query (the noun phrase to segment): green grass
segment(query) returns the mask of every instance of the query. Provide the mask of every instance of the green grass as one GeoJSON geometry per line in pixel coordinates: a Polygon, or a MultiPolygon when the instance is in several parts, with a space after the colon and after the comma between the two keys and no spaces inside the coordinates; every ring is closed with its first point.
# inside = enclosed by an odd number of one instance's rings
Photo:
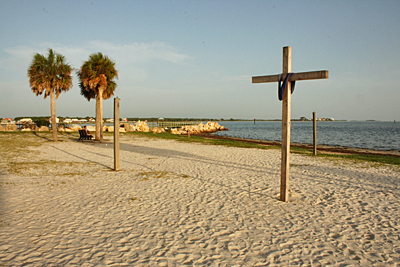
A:
{"type": "Polygon", "coordinates": [[[43,141],[32,135],[32,133],[24,132],[19,133],[7,132],[0,132],[0,155],[1,159],[0,162],[11,160],[13,158],[29,153],[33,153],[32,151],[28,151],[30,147],[39,147],[43,141]]]}
{"type": "Polygon", "coordinates": [[[400,157],[390,156],[373,155],[355,154],[348,155],[332,154],[321,154],[316,156],[321,157],[323,157],[340,159],[344,159],[356,161],[360,162],[364,161],[365,162],[371,162],[383,164],[387,164],[400,166],[400,157]]]}
{"type": "MultiPolygon", "coordinates": [[[[137,132],[132,133],[125,133],[125,135],[129,135],[141,137],[152,138],[157,138],[181,141],[182,142],[199,143],[209,145],[221,145],[231,147],[253,148],[264,149],[281,149],[281,146],[269,146],[233,140],[215,139],[210,139],[196,136],[192,136],[189,138],[185,135],[175,135],[167,132],[167,133],[154,134],[150,132],[149,133],[137,132]]],[[[333,159],[341,159],[360,162],[370,162],[382,164],[387,164],[400,166],[400,157],[398,157],[387,155],[375,155],[353,154],[331,154],[324,152],[323,154],[319,153],[314,157],[319,157],[333,159]]],[[[312,156],[314,156],[312,149],[308,149],[296,147],[291,147],[291,153],[302,154],[312,156]]]]}
{"type": "MultiPolygon", "coordinates": [[[[40,147],[42,144],[52,142],[52,132],[0,132],[0,168],[8,174],[34,176],[50,175],[67,176],[72,176],[81,174],[78,170],[83,167],[88,166],[88,163],[76,162],[69,162],[50,160],[39,160],[35,157],[31,157],[41,153],[37,150],[31,150],[31,148],[40,147]],[[54,166],[59,166],[63,167],[62,170],[67,169],[67,171],[61,172],[54,166]],[[25,160],[29,157],[29,161],[25,160]]],[[[75,138],[75,136],[68,133],[58,133],[59,142],[64,142],[71,138],[75,138]]],[[[76,134],[76,139],[79,138],[79,134],[76,134]]]]}
{"type": "MultiPolygon", "coordinates": [[[[317,153],[316,157],[328,158],[333,159],[342,159],[351,160],[355,162],[371,162],[383,164],[387,164],[396,165],[400,166],[400,157],[393,156],[387,155],[377,155],[355,154],[331,154],[328,152],[325,152],[321,153],[317,153]]],[[[313,151],[312,149],[308,149],[295,147],[291,147],[291,152],[299,154],[303,154],[313,156],[313,151]]]]}
{"type": "MultiPolygon", "coordinates": [[[[29,150],[29,147],[36,147],[41,145],[42,143],[52,141],[52,136],[51,132],[0,132],[0,163],[4,163],[15,157],[22,156],[26,153],[37,153],[29,150]]],[[[154,139],[160,139],[174,140],[182,142],[197,143],[208,145],[220,145],[230,147],[252,148],[263,149],[280,149],[280,146],[270,146],[234,140],[214,139],[207,138],[196,136],[192,136],[189,138],[185,135],[175,135],[168,132],[166,133],[155,134],[151,132],[146,133],[142,132],[131,132],[127,133],[120,133],[121,136],[135,138],[139,137],[154,139]]],[[[324,152],[325,153],[320,153],[315,157],[320,157],[332,159],[342,159],[350,161],[365,162],[371,162],[381,164],[387,164],[400,166],[400,157],[377,155],[351,154],[331,154],[324,152]]],[[[69,139],[79,139],[79,133],[58,132],[59,141],[65,141],[69,139]]],[[[291,152],[310,156],[314,156],[311,149],[291,147],[291,152]]],[[[105,141],[112,141],[113,132],[104,132],[105,141]]]]}
{"type": "Polygon", "coordinates": [[[275,146],[269,146],[261,145],[253,143],[244,142],[233,140],[215,139],[211,139],[192,135],[189,139],[186,135],[177,135],[166,132],[166,133],[155,134],[151,132],[147,133],[141,132],[129,132],[124,135],[129,135],[149,138],[174,140],[183,142],[196,143],[204,144],[209,145],[221,145],[231,147],[253,148],[266,149],[280,148],[275,146]]]}
{"type": "Polygon", "coordinates": [[[82,175],[81,169],[90,165],[96,165],[91,162],[72,162],[49,160],[40,160],[33,162],[20,161],[16,161],[10,160],[6,166],[5,169],[9,174],[31,176],[47,176],[51,175],[56,176],[73,176],[82,175]]]}

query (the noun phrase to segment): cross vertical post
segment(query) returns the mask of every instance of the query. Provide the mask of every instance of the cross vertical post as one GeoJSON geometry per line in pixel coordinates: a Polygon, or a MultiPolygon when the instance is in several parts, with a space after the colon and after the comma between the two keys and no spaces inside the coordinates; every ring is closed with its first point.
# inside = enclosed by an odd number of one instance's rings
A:
{"type": "MultiPolygon", "coordinates": [[[[280,200],[286,202],[289,200],[289,180],[290,158],[290,145],[291,123],[291,92],[290,90],[292,82],[288,81],[282,102],[282,134],[281,173],[281,179],[280,200]]],[[[291,47],[283,47],[283,65],[282,72],[284,78],[287,74],[291,72],[291,47]]]]}
{"type": "MultiPolygon", "coordinates": [[[[282,142],[281,165],[281,177],[280,200],[285,202],[289,202],[289,180],[290,158],[290,146],[291,124],[291,83],[297,81],[303,80],[324,79],[328,78],[328,70],[322,70],[320,71],[316,71],[296,73],[292,73],[290,77],[287,78],[287,82],[282,100],[282,142]]],[[[276,82],[281,83],[282,79],[285,79],[289,72],[291,74],[291,47],[283,47],[283,61],[282,74],[259,76],[252,77],[252,83],[265,83],[276,82]]]]}

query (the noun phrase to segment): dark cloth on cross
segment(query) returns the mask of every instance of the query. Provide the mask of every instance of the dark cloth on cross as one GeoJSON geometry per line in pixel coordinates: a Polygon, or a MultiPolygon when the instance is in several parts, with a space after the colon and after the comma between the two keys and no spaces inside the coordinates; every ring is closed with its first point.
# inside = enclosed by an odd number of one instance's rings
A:
{"type": "MultiPolygon", "coordinates": [[[[288,80],[289,80],[293,73],[288,73],[285,78],[282,85],[282,74],[279,75],[278,88],[278,98],[281,102],[282,101],[287,84],[288,80]]],[[[295,85],[295,81],[292,81],[291,84],[291,93],[295,92],[294,91],[295,85]]]]}

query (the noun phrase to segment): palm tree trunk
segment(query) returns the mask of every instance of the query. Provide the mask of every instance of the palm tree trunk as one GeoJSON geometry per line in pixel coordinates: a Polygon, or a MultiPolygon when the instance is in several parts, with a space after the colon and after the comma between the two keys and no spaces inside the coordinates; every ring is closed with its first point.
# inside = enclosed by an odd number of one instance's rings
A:
{"type": "Polygon", "coordinates": [[[58,141],[57,130],[56,116],[55,101],[55,96],[54,89],[51,89],[50,91],[51,109],[51,124],[52,129],[53,141],[56,142],[58,141]]]}
{"type": "Polygon", "coordinates": [[[100,139],[100,120],[101,114],[100,109],[100,105],[101,97],[100,99],[98,94],[96,97],[96,125],[95,140],[99,141],[100,139]]]}

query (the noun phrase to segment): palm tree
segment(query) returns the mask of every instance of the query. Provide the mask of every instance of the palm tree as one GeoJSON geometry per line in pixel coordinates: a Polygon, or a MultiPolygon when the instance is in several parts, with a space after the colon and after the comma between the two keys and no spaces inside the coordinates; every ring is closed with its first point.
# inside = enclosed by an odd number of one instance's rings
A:
{"type": "Polygon", "coordinates": [[[115,67],[115,63],[106,56],[101,53],[90,54],[89,59],[84,62],[81,68],[77,73],[78,77],[80,81],[79,86],[81,90],[81,94],[89,101],[93,98],[96,98],[96,125],[95,140],[103,141],[103,107],[102,100],[108,99],[113,95],[117,85],[114,80],[114,78],[118,78],[118,73],[115,67]]]}
{"type": "Polygon", "coordinates": [[[51,106],[51,123],[52,127],[53,141],[57,141],[57,130],[55,106],[55,100],[59,97],[60,93],[68,91],[72,86],[72,78],[71,73],[73,69],[70,65],[65,63],[65,57],[59,54],[56,54],[51,48],[47,57],[38,53],[34,55],[33,60],[28,69],[28,74],[30,85],[32,90],[37,96],[43,93],[45,100],[50,94],[51,106]]]}

